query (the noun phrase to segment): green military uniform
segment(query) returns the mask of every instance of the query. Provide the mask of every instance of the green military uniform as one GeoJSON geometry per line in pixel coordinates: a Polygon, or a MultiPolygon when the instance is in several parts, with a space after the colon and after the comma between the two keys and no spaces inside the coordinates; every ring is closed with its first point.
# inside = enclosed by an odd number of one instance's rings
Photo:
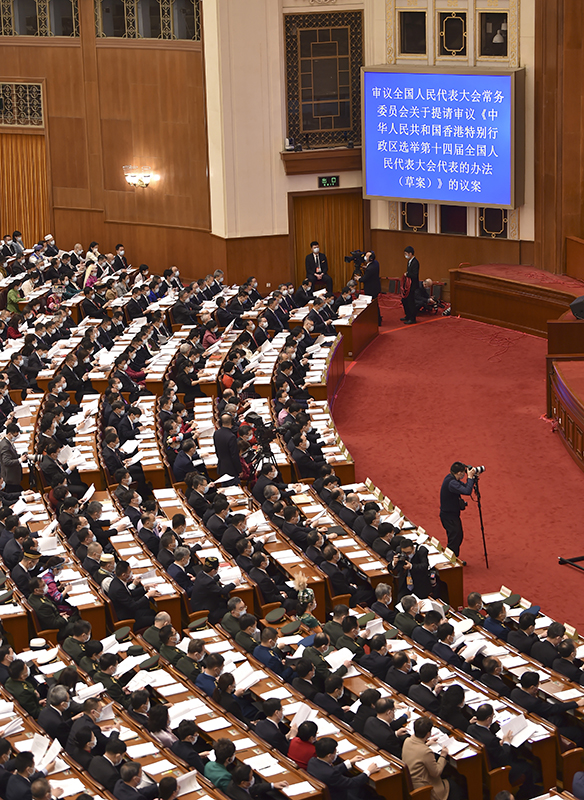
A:
{"type": "Polygon", "coordinates": [[[41,710],[38,693],[31,682],[27,680],[23,681],[18,681],[8,677],[5,686],[6,690],[10,693],[23,709],[34,718],[37,719],[41,710]]]}
{"type": "Polygon", "coordinates": [[[248,634],[240,630],[235,636],[235,640],[237,644],[244,648],[248,653],[253,654],[254,649],[256,648],[259,643],[258,641],[248,634]]]}
{"type": "Polygon", "coordinates": [[[153,625],[145,630],[142,635],[146,642],[160,652],[161,647],[162,645],[159,634],[160,629],[153,625]]]}
{"type": "Polygon", "coordinates": [[[241,630],[239,622],[239,618],[233,617],[232,612],[227,612],[221,619],[220,623],[224,630],[233,638],[235,638],[238,632],[241,630]]]}
{"type": "Polygon", "coordinates": [[[168,645],[162,645],[160,649],[160,653],[162,657],[166,659],[171,664],[175,666],[185,653],[176,647],[168,645]]]}
{"type": "Polygon", "coordinates": [[[63,650],[75,661],[75,663],[80,665],[82,659],[85,655],[85,648],[84,644],[80,642],[72,636],[68,636],[62,643],[63,650]]]}
{"type": "Polygon", "coordinates": [[[176,668],[191,681],[195,682],[197,676],[201,673],[202,669],[200,662],[195,661],[182,653],[180,658],[176,664],[176,668]]]}
{"type": "Polygon", "coordinates": [[[83,656],[79,662],[79,667],[90,676],[93,676],[98,667],[97,663],[91,658],[87,656],[83,656]]]}
{"type": "Polygon", "coordinates": [[[465,616],[471,619],[477,626],[483,627],[484,625],[485,617],[475,610],[465,606],[461,613],[465,616]]]}
{"type": "Polygon", "coordinates": [[[329,637],[331,644],[336,648],[336,641],[344,634],[341,624],[333,620],[325,623],[323,630],[329,637]]]}
{"type": "Polygon", "coordinates": [[[418,624],[411,614],[399,611],[394,620],[394,625],[405,634],[410,637],[418,624]]]}
{"type": "Polygon", "coordinates": [[[347,673],[347,668],[343,664],[333,673],[328,664],[321,653],[312,646],[309,646],[303,652],[303,657],[308,659],[315,667],[315,676],[312,682],[319,688],[320,692],[324,690],[324,684],[327,678],[334,675],[335,676],[343,677],[347,673]]]}
{"type": "MultiPolygon", "coordinates": [[[[130,708],[130,695],[125,693],[122,685],[117,679],[110,675],[99,670],[96,670],[92,680],[95,682],[101,682],[104,686],[109,697],[114,701],[127,708],[130,708]]],[[[128,675],[128,680],[133,676],[134,672],[131,671],[125,675],[128,675]]]]}
{"type": "Polygon", "coordinates": [[[336,646],[337,649],[348,648],[354,656],[357,661],[366,653],[363,646],[363,640],[359,637],[355,640],[344,633],[337,641],[336,646]]]}
{"type": "MultiPolygon", "coordinates": [[[[34,610],[36,614],[42,629],[57,629],[60,633],[59,638],[61,639],[68,632],[66,627],[70,626],[70,622],[67,618],[60,614],[54,602],[49,597],[32,594],[28,598],[28,602],[34,610]]],[[[74,617],[78,619],[78,613],[74,617]]]]}

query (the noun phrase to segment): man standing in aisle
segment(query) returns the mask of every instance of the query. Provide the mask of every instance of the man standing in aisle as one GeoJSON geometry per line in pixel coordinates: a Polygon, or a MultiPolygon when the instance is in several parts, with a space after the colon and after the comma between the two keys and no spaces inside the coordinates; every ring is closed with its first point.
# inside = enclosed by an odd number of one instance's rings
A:
{"type": "Polygon", "coordinates": [[[319,244],[317,241],[313,241],[310,245],[312,252],[306,256],[305,260],[306,276],[313,284],[317,281],[321,281],[325,284],[327,292],[332,292],[333,288],[333,283],[332,279],[328,274],[328,263],[326,255],[320,251],[319,244]]]}
{"type": "Polygon", "coordinates": [[[462,462],[454,462],[450,468],[450,472],[443,480],[440,492],[440,519],[448,537],[448,546],[458,557],[463,539],[463,530],[460,515],[461,510],[466,508],[466,502],[462,499],[462,495],[469,496],[474,489],[476,468],[467,468],[462,462]],[[467,478],[466,482],[462,482],[466,474],[467,478]]]}
{"type": "Polygon", "coordinates": [[[410,245],[404,249],[404,255],[407,260],[407,269],[404,275],[402,293],[402,303],[404,308],[405,316],[400,320],[407,324],[414,324],[416,321],[416,291],[419,286],[419,263],[414,254],[414,250],[410,245]]]}

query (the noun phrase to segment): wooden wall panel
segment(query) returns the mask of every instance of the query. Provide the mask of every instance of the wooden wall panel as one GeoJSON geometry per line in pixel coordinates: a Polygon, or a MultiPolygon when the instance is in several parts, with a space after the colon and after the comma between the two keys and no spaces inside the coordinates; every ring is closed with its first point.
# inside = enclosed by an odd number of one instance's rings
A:
{"type": "Polygon", "coordinates": [[[89,184],[88,177],[87,160],[84,145],[86,139],[85,124],[85,119],[81,117],[60,117],[54,116],[49,119],[50,139],[50,151],[52,178],[53,187],[63,187],[67,189],[87,189],[89,184]]]}
{"type": "Polygon", "coordinates": [[[532,254],[532,249],[529,244],[514,240],[493,239],[457,236],[450,236],[443,234],[415,234],[405,231],[389,231],[374,229],[371,233],[371,242],[380,263],[381,275],[389,277],[399,277],[403,274],[405,260],[403,254],[404,247],[411,244],[420,262],[420,279],[428,277],[438,281],[449,281],[449,270],[458,267],[463,261],[472,264],[499,263],[533,263],[529,259],[532,254]]]}
{"type": "Polygon", "coordinates": [[[535,265],[559,274],[565,271],[566,259],[566,236],[584,237],[584,152],[582,146],[582,133],[584,118],[584,104],[581,93],[574,88],[579,86],[584,72],[584,50],[582,33],[584,24],[584,5],[578,0],[536,0],[535,7],[535,219],[535,265]]]}

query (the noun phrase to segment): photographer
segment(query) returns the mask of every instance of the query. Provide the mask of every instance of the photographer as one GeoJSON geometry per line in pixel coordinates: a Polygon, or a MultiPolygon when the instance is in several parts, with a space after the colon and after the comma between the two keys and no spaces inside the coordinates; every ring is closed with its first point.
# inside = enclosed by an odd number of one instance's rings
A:
{"type": "MultiPolygon", "coordinates": [[[[364,267],[363,272],[359,280],[363,285],[363,290],[364,294],[372,296],[375,300],[381,292],[380,273],[380,266],[373,251],[367,251],[364,257],[364,267]]],[[[378,324],[381,324],[382,320],[381,315],[378,308],[378,324]]]]}
{"type": "Polygon", "coordinates": [[[461,462],[454,462],[450,468],[450,472],[443,480],[440,492],[440,519],[448,537],[448,547],[458,557],[463,539],[463,530],[459,512],[468,506],[461,496],[471,496],[475,483],[476,468],[469,468],[461,462]],[[462,482],[466,474],[467,480],[462,482]]]}
{"type": "Polygon", "coordinates": [[[398,583],[398,600],[407,595],[415,594],[419,598],[427,598],[432,592],[432,586],[430,578],[430,569],[428,559],[428,551],[426,547],[417,545],[409,539],[403,538],[398,553],[394,556],[392,564],[393,573],[398,583]]]}

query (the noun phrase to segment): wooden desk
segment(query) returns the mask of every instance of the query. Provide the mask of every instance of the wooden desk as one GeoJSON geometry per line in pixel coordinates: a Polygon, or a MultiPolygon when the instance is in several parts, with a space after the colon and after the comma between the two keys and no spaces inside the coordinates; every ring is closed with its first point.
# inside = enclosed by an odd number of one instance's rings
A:
{"type": "Polygon", "coordinates": [[[378,321],[379,315],[377,299],[373,299],[371,303],[364,308],[358,310],[351,323],[346,324],[342,322],[343,318],[334,321],[335,328],[343,337],[343,351],[345,359],[354,360],[378,334],[378,321]]]}

